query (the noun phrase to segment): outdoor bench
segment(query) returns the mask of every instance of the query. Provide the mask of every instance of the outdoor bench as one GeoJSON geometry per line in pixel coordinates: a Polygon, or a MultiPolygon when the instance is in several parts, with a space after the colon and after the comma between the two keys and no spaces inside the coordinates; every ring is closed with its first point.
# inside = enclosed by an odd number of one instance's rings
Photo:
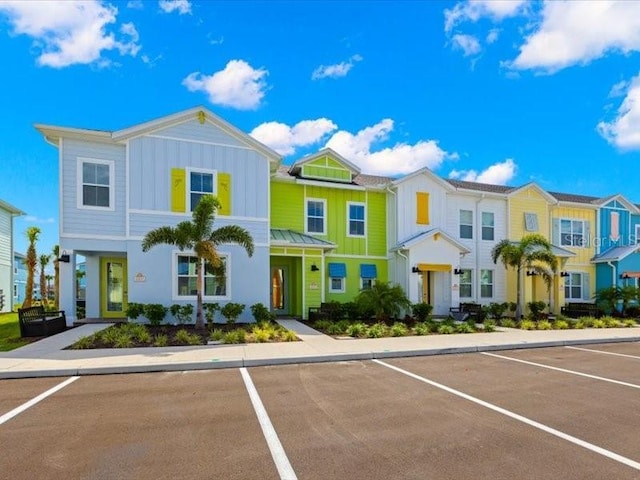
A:
{"type": "Polygon", "coordinates": [[[578,318],[584,316],[590,316],[598,318],[602,316],[602,312],[597,305],[593,303],[579,302],[568,302],[565,306],[561,307],[561,314],[571,318],[578,318]]]}
{"type": "Polygon", "coordinates": [[[337,320],[341,313],[341,306],[339,303],[331,302],[324,302],[318,307],[309,307],[308,311],[308,315],[309,321],[324,320],[337,320]]]}
{"type": "Polygon", "coordinates": [[[22,308],[18,309],[20,333],[22,337],[49,336],[66,330],[66,319],[64,311],[46,312],[43,306],[34,306],[32,307],[22,308]]]}
{"type": "Polygon", "coordinates": [[[450,316],[459,321],[465,321],[472,317],[477,318],[481,314],[482,310],[482,305],[475,303],[460,303],[459,307],[450,307],[450,316]]]}

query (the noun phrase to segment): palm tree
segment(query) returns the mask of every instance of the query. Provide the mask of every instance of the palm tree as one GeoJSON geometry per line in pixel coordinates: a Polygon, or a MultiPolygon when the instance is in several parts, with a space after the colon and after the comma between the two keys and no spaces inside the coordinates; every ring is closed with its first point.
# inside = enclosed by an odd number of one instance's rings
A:
{"type": "Polygon", "coordinates": [[[411,303],[400,286],[381,281],[377,282],[368,289],[361,290],[359,294],[355,297],[355,302],[358,306],[361,312],[367,313],[370,312],[374,315],[377,321],[382,321],[391,318],[397,318],[403,310],[409,310],[411,307],[411,303]]]}
{"type": "Polygon", "coordinates": [[[187,250],[193,250],[199,260],[196,266],[197,280],[196,287],[197,295],[196,318],[196,329],[205,329],[202,304],[202,296],[204,280],[204,261],[214,268],[219,268],[223,265],[217,249],[221,244],[234,243],[244,247],[250,257],[253,255],[254,247],[253,240],[249,232],[240,226],[232,225],[224,226],[214,230],[213,227],[216,210],[222,206],[215,196],[208,195],[202,197],[192,213],[192,220],[180,222],[176,227],[163,226],[148,232],[142,240],[142,249],[144,253],[154,246],[162,244],[175,245],[182,251],[187,250]]]}
{"type": "Polygon", "coordinates": [[[59,275],[59,259],[58,261],[60,250],[58,245],[54,245],[52,249],[53,262],[54,268],[54,305],[56,310],[59,310],[59,284],[60,280],[59,275]]]}
{"type": "Polygon", "coordinates": [[[530,234],[524,236],[519,242],[515,242],[505,239],[496,244],[492,250],[492,259],[495,265],[500,259],[506,268],[512,267],[516,272],[517,284],[516,309],[515,314],[517,319],[521,318],[522,312],[522,288],[521,273],[524,268],[531,270],[542,276],[548,288],[550,288],[553,277],[557,269],[557,259],[552,251],[551,244],[546,238],[539,234],[530,234]]]}
{"type": "Polygon", "coordinates": [[[38,259],[35,246],[41,231],[38,227],[33,226],[26,229],[26,234],[29,244],[24,262],[27,269],[27,276],[25,298],[23,304],[23,308],[30,307],[33,302],[33,293],[35,272],[38,263],[38,259]]]}
{"type": "Polygon", "coordinates": [[[50,255],[42,254],[37,258],[39,258],[40,270],[40,275],[39,280],[40,288],[41,302],[44,307],[47,307],[48,301],[48,292],[47,285],[46,274],[45,270],[50,260],[50,255]]]}

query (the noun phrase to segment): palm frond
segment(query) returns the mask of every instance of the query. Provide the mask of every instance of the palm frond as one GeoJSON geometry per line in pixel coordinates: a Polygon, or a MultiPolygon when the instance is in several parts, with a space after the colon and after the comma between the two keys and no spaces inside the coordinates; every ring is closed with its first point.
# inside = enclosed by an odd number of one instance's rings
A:
{"type": "Polygon", "coordinates": [[[194,247],[194,251],[198,257],[203,259],[214,267],[218,267],[221,263],[221,259],[216,249],[214,244],[210,241],[206,240],[207,241],[201,241],[196,243],[194,247]]]}
{"type": "Polygon", "coordinates": [[[543,250],[535,250],[537,251],[530,252],[527,256],[527,263],[532,264],[535,262],[541,263],[547,266],[555,273],[557,270],[557,258],[554,254],[549,251],[543,250]]]}
{"type": "Polygon", "coordinates": [[[199,239],[205,238],[211,233],[215,219],[215,211],[222,206],[216,196],[207,195],[200,198],[200,200],[192,213],[192,223],[196,237],[199,239]]]}
{"type": "Polygon", "coordinates": [[[168,226],[164,226],[156,229],[152,230],[145,235],[142,241],[142,248],[143,252],[147,252],[151,248],[157,245],[163,244],[174,245],[178,245],[178,235],[176,229],[168,226]]]}
{"type": "Polygon", "coordinates": [[[242,246],[247,252],[249,257],[253,256],[254,246],[252,236],[246,229],[236,225],[228,225],[215,230],[210,234],[209,239],[214,245],[218,246],[224,244],[233,243],[242,246]]]}

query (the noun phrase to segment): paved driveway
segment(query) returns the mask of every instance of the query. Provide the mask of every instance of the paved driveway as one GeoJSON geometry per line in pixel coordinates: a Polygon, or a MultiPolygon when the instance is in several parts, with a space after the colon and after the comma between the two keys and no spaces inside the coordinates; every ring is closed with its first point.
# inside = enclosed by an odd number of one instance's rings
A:
{"type": "Polygon", "coordinates": [[[0,478],[165,479],[294,479],[640,479],[640,343],[569,347],[373,361],[293,365],[205,371],[14,380],[0,381],[0,478]]]}

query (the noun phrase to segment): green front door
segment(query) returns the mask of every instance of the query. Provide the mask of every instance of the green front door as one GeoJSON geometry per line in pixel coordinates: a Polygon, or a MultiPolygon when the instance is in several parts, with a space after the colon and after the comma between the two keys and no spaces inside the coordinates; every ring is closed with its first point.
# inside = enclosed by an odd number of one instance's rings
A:
{"type": "Polygon", "coordinates": [[[128,285],[127,282],[127,259],[122,257],[117,257],[111,258],[103,257],[100,261],[100,316],[104,318],[126,318],[128,285]]]}

